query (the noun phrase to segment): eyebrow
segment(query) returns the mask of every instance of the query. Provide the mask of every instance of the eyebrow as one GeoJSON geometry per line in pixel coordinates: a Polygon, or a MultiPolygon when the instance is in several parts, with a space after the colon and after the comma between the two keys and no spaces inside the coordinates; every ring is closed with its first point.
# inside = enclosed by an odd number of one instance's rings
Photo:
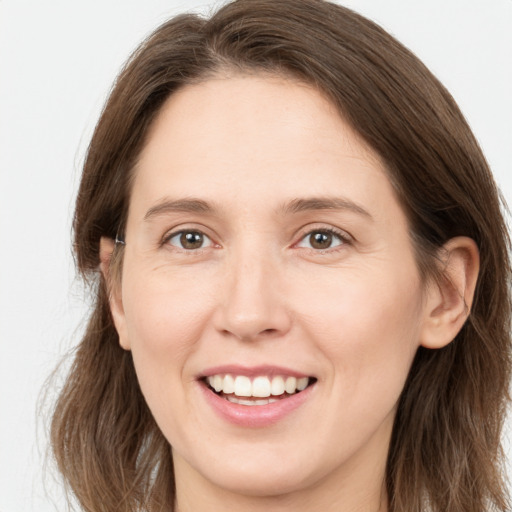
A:
{"type": "Polygon", "coordinates": [[[200,199],[190,198],[185,199],[169,200],[164,200],[149,209],[144,216],[145,221],[157,216],[172,212],[198,213],[209,214],[215,213],[217,209],[213,207],[210,203],[200,199]]]}
{"type": "Polygon", "coordinates": [[[345,198],[335,197],[312,197],[310,198],[298,198],[291,201],[283,206],[282,209],[285,213],[297,213],[314,210],[348,210],[373,220],[372,216],[366,209],[354,202],[345,198]]]}
{"type": "MultiPolygon", "coordinates": [[[[277,209],[285,215],[317,210],[348,210],[371,219],[373,219],[370,213],[361,206],[354,202],[345,198],[335,197],[313,197],[309,198],[297,198],[289,201],[277,209]]],[[[173,212],[196,213],[211,215],[217,214],[219,209],[213,205],[201,199],[193,198],[175,199],[165,199],[149,209],[144,216],[144,220],[146,221],[158,216],[173,212]]]]}

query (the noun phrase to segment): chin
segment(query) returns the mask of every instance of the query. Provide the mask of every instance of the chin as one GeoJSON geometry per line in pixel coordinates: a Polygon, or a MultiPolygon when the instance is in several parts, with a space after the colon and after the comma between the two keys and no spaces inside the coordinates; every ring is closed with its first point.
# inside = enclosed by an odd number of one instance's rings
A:
{"type": "Polygon", "coordinates": [[[219,470],[209,475],[205,474],[203,476],[209,480],[215,485],[228,491],[235,494],[258,497],[267,497],[285,495],[305,488],[311,485],[310,478],[303,474],[299,474],[298,468],[266,468],[234,468],[221,475],[219,470]]]}

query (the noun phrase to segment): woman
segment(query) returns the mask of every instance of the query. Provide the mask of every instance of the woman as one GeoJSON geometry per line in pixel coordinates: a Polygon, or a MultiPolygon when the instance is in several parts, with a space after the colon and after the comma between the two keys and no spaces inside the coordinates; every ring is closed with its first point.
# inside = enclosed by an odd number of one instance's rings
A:
{"type": "Polygon", "coordinates": [[[98,279],[95,308],[55,411],[51,434],[58,465],[84,510],[273,510],[458,511],[507,510],[507,500],[500,463],[500,438],[510,377],[510,316],[508,239],[496,187],[476,141],[449,93],[411,53],[375,24],[338,5],[310,0],[241,0],[224,6],[208,20],[190,15],[176,17],[155,31],[132,56],[116,83],[97,126],[86,159],[75,212],[75,246],[78,265],[85,278],[98,279]]]}

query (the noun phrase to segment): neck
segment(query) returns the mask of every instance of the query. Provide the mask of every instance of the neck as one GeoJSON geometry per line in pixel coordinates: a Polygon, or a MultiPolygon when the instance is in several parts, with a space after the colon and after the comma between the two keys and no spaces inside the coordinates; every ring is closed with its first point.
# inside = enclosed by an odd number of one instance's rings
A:
{"type": "Polygon", "coordinates": [[[311,489],[307,492],[300,492],[274,496],[264,496],[230,495],[225,493],[221,496],[211,494],[207,497],[198,493],[186,492],[178,492],[174,512],[233,512],[241,510],[245,512],[288,512],[292,510],[296,512],[311,512],[311,510],[321,510],[325,512],[388,512],[387,496],[383,485],[379,490],[367,491],[363,493],[347,494],[342,488],[328,494],[321,492],[315,492],[311,489]]]}
{"type": "Polygon", "coordinates": [[[309,485],[301,485],[283,494],[266,495],[245,493],[219,486],[206,479],[177,454],[173,454],[175,470],[176,488],[176,499],[175,512],[233,512],[241,510],[245,512],[290,512],[309,512],[313,510],[322,510],[322,512],[388,512],[388,500],[385,483],[385,472],[387,456],[387,445],[379,442],[376,450],[376,446],[357,454],[335,471],[315,480],[309,485]]]}

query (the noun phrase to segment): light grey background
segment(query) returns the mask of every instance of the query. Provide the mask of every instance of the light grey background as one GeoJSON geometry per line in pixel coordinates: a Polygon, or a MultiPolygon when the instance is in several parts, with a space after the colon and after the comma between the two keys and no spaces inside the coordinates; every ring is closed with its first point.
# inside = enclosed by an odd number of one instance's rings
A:
{"type": "MultiPolygon", "coordinates": [[[[127,55],[145,35],[168,17],[184,10],[207,12],[212,3],[196,1],[148,0],[92,0],[71,2],[67,0],[0,0],[0,512],[50,511],[63,509],[61,486],[48,477],[46,491],[42,484],[45,443],[43,414],[36,409],[43,383],[62,356],[78,341],[81,321],[87,311],[86,295],[75,278],[70,248],[70,228],[73,202],[85,149],[112,81],[127,55]]],[[[348,0],[343,3],[376,20],[419,55],[454,95],[474,130],[508,201],[512,203],[512,180],[510,169],[512,158],[512,0],[348,0]]],[[[512,454],[507,440],[509,459],[512,454]]]]}

